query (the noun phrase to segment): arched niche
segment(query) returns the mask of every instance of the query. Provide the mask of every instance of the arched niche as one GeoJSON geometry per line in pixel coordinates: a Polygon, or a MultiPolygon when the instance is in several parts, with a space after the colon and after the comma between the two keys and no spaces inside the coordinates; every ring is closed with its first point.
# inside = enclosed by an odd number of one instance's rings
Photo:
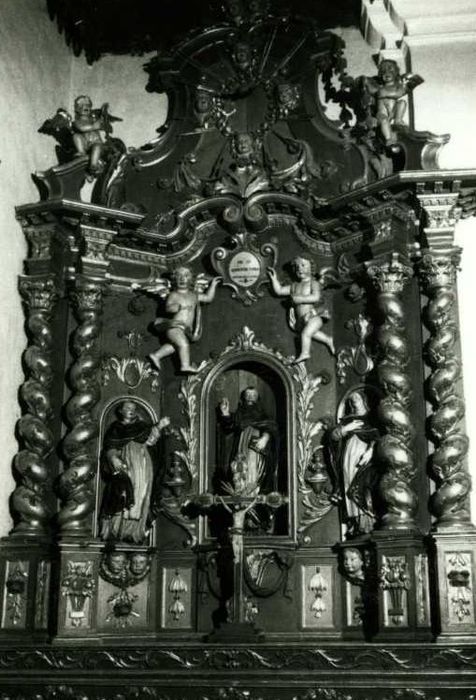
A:
{"type": "MultiPolygon", "coordinates": [[[[117,417],[119,407],[126,401],[132,402],[137,405],[139,417],[149,422],[151,426],[158,422],[158,417],[156,412],[147,401],[135,395],[122,395],[111,400],[105,404],[100,415],[99,426],[99,434],[97,446],[97,466],[95,484],[95,492],[96,496],[94,517],[93,534],[94,537],[100,538],[100,515],[101,505],[104,489],[103,479],[101,475],[101,462],[103,458],[103,451],[104,437],[108,428],[117,417]]],[[[152,545],[155,539],[155,528],[153,526],[145,544],[152,545]]],[[[155,469],[158,465],[154,465],[155,469]]]]}
{"type": "MultiPolygon", "coordinates": [[[[238,352],[218,359],[205,377],[201,386],[200,407],[201,422],[200,441],[200,491],[222,493],[221,483],[230,481],[230,463],[219,463],[221,450],[219,444],[222,439],[218,406],[225,395],[228,399],[231,413],[235,413],[244,390],[251,386],[259,393],[261,407],[268,419],[276,425],[277,445],[276,480],[272,487],[269,477],[261,492],[266,493],[276,490],[289,498],[289,506],[285,506],[276,519],[275,536],[294,538],[295,528],[295,497],[296,492],[295,445],[295,390],[292,377],[288,369],[271,351],[253,349],[238,352]]],[[[203,530],[202,538],[210,534],[203,530]]]]}

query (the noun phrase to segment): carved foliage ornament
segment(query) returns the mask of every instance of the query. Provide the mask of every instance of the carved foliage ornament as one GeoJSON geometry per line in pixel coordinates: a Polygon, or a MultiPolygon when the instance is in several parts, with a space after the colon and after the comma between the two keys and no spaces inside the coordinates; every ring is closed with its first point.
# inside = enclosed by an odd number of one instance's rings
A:
{"type": "MultiPolygon", "coordinates": [[[[1,700],[75,700],[79,698],[83,700],[187,700],[183,694],[167,692],[155,686],[133,685],[128,687],[110,686],[111,688],[91,691],[83,686],[62,684],[44,686],[18,691],[14,690],[2,693],[1,700]]],[[[379,688],[364,689],[366,699],[373,700],[451,700],[456,700],[454,692],[450,690],[451,696],[446,694],[443,688],[436,694],[432,691],[408,688],[383,691],[379,688]]],[[[274,697],[285,700],[362,700],[362,692],[355,693],[340,689],[324,688],[312,688],[312,689],[300,691],[298,695],[284,691],[274,697]]],[[[196,700],[265,700],[266,696],[258,689],[219,687],[213,690],[197,689],[196,700]]],[[[470,692],[462,690],[458,696],[458,700],[474,700],[474,695],[470,692]]]]}
{"type": "Polygon", "coordinates": [[[67,570],[62,580],[61,585],[62,595],[68,597],[70,606],[69,611],[69,617],[73,627],[81,627],[85,621],[86,617],[85,609],[87,601],[91,598],[95,590],[95,583],[93,577],[93,565],[91,561],[77,562],[67,561],[67,570]]]}
{"type": "Polygon", "coordinates": [[[346,328],[352,329],[357,337],[357,344],[354,346],[346,346],[337,351],[336,368],[339,383],[343,384],[346,380],[348,369],[352,369],[358,376],[362,377],[369,373],[373,368],[374,362],[366,347],[366,343],[372,331],[372,325],[369,319],[361,313],[357,318],[348,321],[344,324],[346,328]]]}
{"type": "Polygon", "coordinates": [[[137,388],[143,382],[149,380],[151,391],[156,394],[160,386],[160,374],[148,361],[141,359],[138,355],[138,351],[143,342],[143,335],[135,329],[123,332],[119,330],[117,334],[119,338],[124,338],[127,342],[129,350],[129,354],[126,358],[115,355],[111,355],[103,358],[101,367],[102,373],[102,385],[107,386],[111,379],[111,375],[115,374],[117,378],[131,389],[137,388]]]}
{"type": "Polygon", "coordinates": [[[388,591],[389,599],[386,603],[387,607],[387,613],[394,625],[398,626],[402,625],[406,617],[406,593],[410,588],[410,576],[408,570],[408,565],[404,556],[388,557],[383,558],[382,565],[380,571],[380,586],[384,591],[388,591]]]}

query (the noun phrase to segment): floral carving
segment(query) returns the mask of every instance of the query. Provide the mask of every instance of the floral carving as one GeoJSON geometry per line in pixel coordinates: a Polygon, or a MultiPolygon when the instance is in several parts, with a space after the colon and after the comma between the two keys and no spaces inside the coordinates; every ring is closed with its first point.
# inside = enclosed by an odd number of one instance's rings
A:
{"type": "Polygon", "coordinates": [[[314,599],[310,607],[315,618],[319,619],[326,610],[326,605],[324,600],[324,596],[328,588],[328,584],[321,572],[319,566],[316,566],[315,572],[309,581],[308,588],[314,596],[314,599]]]}
{"type": "Polygon", "coordinates": [[[348,321],[344,324],[346,328],[352,329],[357,337],[357,344],[354,346],[346,346],[337,352],[336,369],[339,383],[343,384],[346,380],[348,368],[352,369],[355,373],[361,377],[369,373],[373,368],[374,362],[367,350],[366,343],[372,331],[372,325],[369,319],[360,313],[357,318],[348,321]]]}
{"type": "Polygon", "coordinates": [[[95,584],[92,571],[93,566],[91,561],[78,562],[68,561],[66,573],[62,580],[61,585],[62,595],[68,597],[70,605],[69,616],[73,627],[82,627],[86,617],[85,609],[87,600],[91,598],[95,589],[95,584]]]}
{"type": "Polygon", "coordinates": [[[406,602],[404,595],[410,588],[410,577],[408,571],[408,566],[404,556],[392,557],[384,557],[380,571],[380,587],[384,590],[389,592],[390,605],[387,609],[387,614],[396,626],[400,626],[405,618],[406,612],[405,608],[406,602]]]}
{"type": "Polygon", "coordinates": [[[117,336],[123,338],[127,341],[129,352],[128,357],[121,357],[114,355],[103,358],[101,367],[102,373],[102,382],[105,387],[110,382],[113,372],[121,382],[125,384],[131,389],[135,389],[144,381],[149,380],[151,391],[157,393],[160,386],[160,374],[148,361],[141,359],[138,355],[138,351],[143,342],[143,335],[134,329],[125,332],[119,331],[117,336]]]}
{"type": "Polygon", "coordinates": [[[459,552],[454,552],[447,555],[446,572],[448,583],[448,591],[450,604],[451,608],[450,612],[451,618],[459,623],[471,622],[474,617],[471,569],[471,554],[459,552]]]}
{"type": "Polygon", "coordinates": [[[108,597],[107,601],[110,607],[110,611],[105,618],[107,622],[112,622],[113,626],[123,628],[131,624],[133,619],[140,617],[139,613],[133,607],[138,598],[137,594],[132,593],[126,589],[122,589],[108,597]]]}
{"type": "Polygon", "coordinates": [[[26,611],[27,598],[28,564],[23,562],[17,562],[9,562],[8,571],[8,576],[5,583],[6,595],[6,614],[13,626],[17,626],[24,616],[26,611]]]}
{"type": "Polygon", "coordinates": [[[168,607],[168,612],[176,623],[186,613],[186,609],[182,600],[181,599],[181,594],[188,592],[188,588],[187,583],[181,575],[179,570],[176,569],[167,587],[169,592],[172,594],[172,601],[168,607]]]}

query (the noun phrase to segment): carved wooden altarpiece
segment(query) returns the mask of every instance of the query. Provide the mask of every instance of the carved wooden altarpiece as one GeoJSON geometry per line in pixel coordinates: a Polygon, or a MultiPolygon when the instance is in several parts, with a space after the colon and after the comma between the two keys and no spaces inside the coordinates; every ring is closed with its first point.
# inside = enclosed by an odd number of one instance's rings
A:
{"type": "Polygon", "coordinates": [[[15,525],[0,549],[1,630],[0,687],[8,698],[158,698],[326,700],[469,698],[476,684],[476,531],[470,520],[455,280],[461,256],[452,236],[459,217],[473,212],[476,171],[439,171],[436,156],[449,137],[415,131],[401,123],[405,100],[422,79],[404,74],[390,60],[373,77],[348,74],[341,39],[306,18],[275,15],[262,2],[234,2],[211,26],[194,31],[146,64],[149,91],[168,93],[169,117],[153,142],[132,150],[111,136],[113,118],[83,97],[76,101],[74,119],[61,110],[41,128],[58,139],[59,164],[36,176],[42,200],[16,209],[30,249],[20,281],[29,341],[24,356],[26,377],[20,391],[23,412],[17,427],[21,445],[13,467],[17,483],[11,501],[15,525]],[[82,200],[85,184],[92,190],[91,204],[82,200]]]}

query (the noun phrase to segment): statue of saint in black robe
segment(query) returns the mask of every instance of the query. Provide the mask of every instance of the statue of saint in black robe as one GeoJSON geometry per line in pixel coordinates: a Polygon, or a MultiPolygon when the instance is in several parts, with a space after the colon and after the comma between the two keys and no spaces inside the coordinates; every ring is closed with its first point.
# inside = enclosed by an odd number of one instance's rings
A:
{"type": "Polygon", "coordinates": [[[143,420],[138,416],[136,404],[132,401],[124,401],[118,409],[118,418],[108,428],[104,437],[101,467],[102,475],[105,483],[100,512],[100,537],[105,540],[115,540],[139,543],[144,541],[148,533],[150,507],[154,470],[152,447],[159,437],[161,428],[143,420]]]}
{"type": "Polygon", "coordinates": [[[217,411],[219,428],[217,458],[218,471],[222,482],[226,482],[232,485],[235,491],[251,496],[260,493],[268,493],[277,490],[278,442],[278,428],[276,422],[269,417],[262,406],[257,390],[249,386],[241,394],[240,401],[235,412],[230,414],[227,398],[222,400],[217,411]]]}

